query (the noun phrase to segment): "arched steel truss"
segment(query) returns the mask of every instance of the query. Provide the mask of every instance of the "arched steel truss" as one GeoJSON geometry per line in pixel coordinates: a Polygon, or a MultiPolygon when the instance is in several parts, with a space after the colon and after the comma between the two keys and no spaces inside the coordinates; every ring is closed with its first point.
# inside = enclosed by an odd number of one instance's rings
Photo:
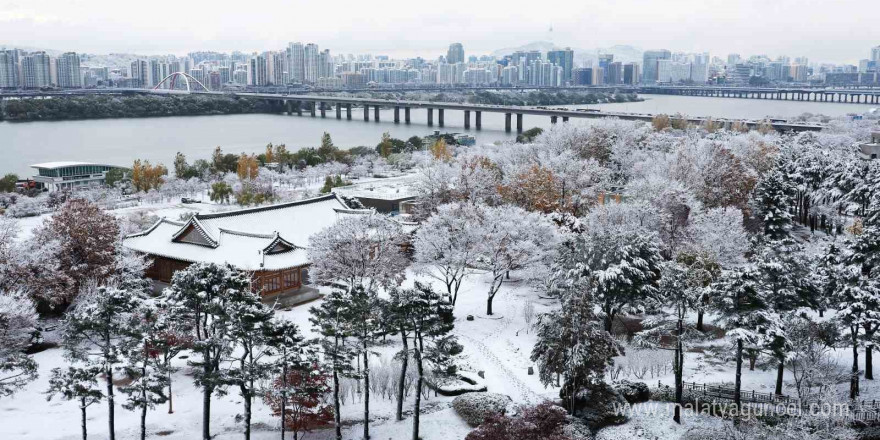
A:
{"type": "Polygon", "coordinates": [[[191,92],[191,81],[197,83],[205,92],[210,90],[201,82],[190,75],[184,72],[176,72],[167,76],[155,86],[153,90],[158,90],[162,88],[163,84],[170,80],[170,89],[174,90],[176,83],[177,79],[181,77],[183,78],[186,85],[187,92],[191,92]]]}

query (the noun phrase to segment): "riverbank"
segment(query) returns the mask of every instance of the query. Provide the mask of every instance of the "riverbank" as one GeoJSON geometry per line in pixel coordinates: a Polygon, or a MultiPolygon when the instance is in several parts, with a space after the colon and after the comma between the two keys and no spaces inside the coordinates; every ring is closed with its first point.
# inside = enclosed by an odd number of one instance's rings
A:
{"type": "Polygon", "coordinates": [[[240,114],[270,113],[274,110],[267,102],[255,99],[232,96],[171,95],[139,95],[121,96],[99,95],[82,95],[80,96],[56,96],[46,99],[29,99],[7,100],[0,108],[0,120],[13,121],[46,121],[121,118],[134,118],[176,116],[194,116],[240,114]]]}

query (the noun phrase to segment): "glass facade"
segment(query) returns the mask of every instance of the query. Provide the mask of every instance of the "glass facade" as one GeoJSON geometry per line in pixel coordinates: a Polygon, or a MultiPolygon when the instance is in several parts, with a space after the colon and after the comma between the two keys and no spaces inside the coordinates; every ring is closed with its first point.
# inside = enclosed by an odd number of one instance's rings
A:
{"type": "Polygon", "coordinates": [[[66,177],[85,176],[95,174],[100,174],[111,169],[113,167],[101,165],[82,165],[78,166],[73,166],[50,169],[39,168],[39,175],[45,177],[51,177],[55,178],[62,177],[66,177]]]}

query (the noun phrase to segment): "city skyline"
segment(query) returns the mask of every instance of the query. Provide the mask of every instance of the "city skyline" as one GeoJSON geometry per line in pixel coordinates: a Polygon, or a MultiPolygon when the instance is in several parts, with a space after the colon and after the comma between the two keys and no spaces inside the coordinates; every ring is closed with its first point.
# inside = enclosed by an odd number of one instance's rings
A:
{"type": "Polygon", "coordinates": [[[395,57],[432,57],[447,53],[449,41],[460,41],[469,54],[483,54],[536,41],[549,41],[557,46],[588,50],[617,45],[633,46],[641,50],[668,49],[672,51],[751,54],[805,56],[817,62],[858,64],[866,49],[880,43],[871,39],[871,14],[851,14],[852,10],[871,8],[870,0],[846,0],[847,6],[833,9],[804,7],[803,3],[786,0],[769,4],[750,0],[734,3],[715,1],[703,2],[698,6],[664,2],[662,8],[641,0],[584,4],[564,3],[559,7],[536,10],[500,9],[495,5],[452,1],[426,9],[390,0],[382,15],[368,14],[364,5],[309,5],[307,14],[302,14],[302,5],[288,5],[276,0],[254,0],[247,9],[229,15],[222,2],[213,2],[211,8],[191,3],[177,5],[173,13],[166,7],[128,13],[104,0],[81,2],[0,0],[0,46],[23,47],[96,54],[129,53],[142,55],[183,54],[198,50],[257,52],[286,46],[290,41],[318,41],[336,53],[383,54],[395,57]],[[785,29],[785,38],[779,38],[779,29],[785,29]],[[484,32],[490,23],[494,32],[484,32]]]}

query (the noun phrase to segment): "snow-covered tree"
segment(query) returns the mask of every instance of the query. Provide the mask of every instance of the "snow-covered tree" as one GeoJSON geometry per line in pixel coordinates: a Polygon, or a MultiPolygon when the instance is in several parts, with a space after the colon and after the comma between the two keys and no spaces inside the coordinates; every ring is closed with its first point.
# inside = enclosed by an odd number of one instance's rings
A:
{"type": "Polygon", "coordinates": [[[67,313],[64,322],[64,345],[68,358],[100,365],[106,382],[105,396],[108,406],[109,439],[115,439],[115,416],[114,373],[125,360],[126,350],[136,340],[140,337],[136,320],[143,303],[142,292],[124,290],[113,287],[100,286],[84,292],[78,300],[67,313]]]}
{"type": "Polygon", "coordinates": [[[78,401],[81,413],[81,431],[83,440],[87,440],[87,409],[90,405],[100,402],[104,397],[98,383],[97,377],[102,371],[100,365],[88,365],[82,366],[76,365],[70,366],[66,369],[54,368],[51,373],[46,399],[50,400],[56,395],[60,395],[63,400],[78,401]]]}
{"type": "Polygon", "coordinates": [[[331,423],[333,419],[333,406],[325,404],[325,397],[330,391],[328,374],[315,357],[303,358],[303,362],[291,365],[278,377],[273,381],[271,387],[264,397],[266,404],[272,408],[273,414],[282,418],[282,440],[286,429],[292,431],[294,440],[298,440],[300,436],[331,423]]]}
{"type": "Polygon", "coordinates": [[[60,271],[74,282],[70,291],[59,293],[63,296],[59,299],[62,305],[67,304],[82,288],[90,280],[103,280],[110,276],[113,272],[119,229],[116,218],[106,213],[98,206],[82,199],[72,199],[65,203],[35,234],[34,240],[55,247],[52,251],[60,266],[60,271]]]}
{"type": "Polygon", "coordinates": [[[606,369],[613,364],[613,357],[621,354],[622,349],[609,333],[598,325],[599,320],[594,311],[594,305],[582,287],[576,283],[563,288],[561,292],[561,307],[557,310],[540,315],[537,324],[537,341],[531,353],[531,360],[538,364],[539,378],[545,386],[553,384],[561,376],[563,384],[560,395],[572,412],[577,393],[582,389],[601,381],[606,369]]]}
{"type": "MultiPolygon", "coordinates": [[[[453,327],[452,305],[438,292],[434,292],[429,286],[416,282],[412,289],[396,289],[391,294],[391,298],[386,309],[392,322],[396,323],[404,341],[404,351],[408,348],[406,335],[412,335],[412,354],[418,374],[414,393],[415,397],[413,416],[413,440],[419,440],[421,401],[422,388],[425,380],[425,364],[438,375],[445,374],[456,346],[455,338],[449,335],[453,327]]],[[[398,403],[402,402],[403,395],[398,395],[398,403]]],[[[407,366],[404,362],[402,378],[407,366]]],[[[408,356],[407,352],[402,356],[408,356]]]]}
{"type": "Polygon", "coordinates": [[[375,286],[387,287],[398,284],[403,281],[403,273],[408,264],[408,260],[403,250],[404,236],[399,224],[386,216],[374,215],[356,215],[344,217],[331,226],[311,237],[309,243],[309,256],[312,263],[309,274],[319,282],[342,282],[350,289],[361,286],[371,289],[375,286]]]}
{"type": "Polygon", "coordinates": [[[722,267],[729,269],[745,262],[745,254],[748,250],[749,244],[749,238],[743,226],[743,214],[739,209],[728,207],[717,207],[696,213],[689,225],[688,234],[692,240],[690,246],[699,252],[711,255],[722,267]]]}
{"type": "Polygon", "coordinates": [[[444,283],[453,306],[455,305],[461,284],[465,278],[472,273],[478,246],[483,238],[476,233],[480,229],[473,227],[481,222],[480,211],[466,205],[448,204],[439,206],[436,212],[417,230],[414,242],[415,253],[414,257],[418,271],[444,283]]]}
{"type": "Polygon", "coordinates": [[[210,421],[211,399],[214,394],[223,394],[228,381],[221,363],[233,349],[234,344],[229,334],[231,330],[229,311],[231,301],[242,292],[251,290],[250,278],[229,265],[222,265],[203,263],[195,263],[183,270],[177,271],[172,278],[171,286],[164,291],[164,298],[181,324],[185,327],[193,338],[192,350],[199,355],[199,360],[190,361],[196,384],[203,389],[203,410],[202,433],[203,440],[210,440],[210,421]]]}
{"type": "Polygon", "coordinates": [[[727,329],[726,337],[735,345],[736,372],[735,377],[734,402],[738,407],[741,403],[741,383],[743,354],[745,346],[754,347],[760,346],[762,331],[773,324],[773,314],[768,312],[770,305],[758,292],[759,274],[753,266],[747,265],[724,273],[720,279],[712,285],[714,306],[719,316],[719,323],[727,329]]]}
{"type": "Polygon", "coordinates": [[[553,269],[552,281],[563,289],[576,284],[587,290],[593,302],[601,308],[605,331],[611,331],[614,318],[622,311],[640,309],[648,298],[655,292],[657,283],[660,278],[660,249],[654,234],[630,225],[617,223],[609,219],[613,211],[597,210],[586,219],[583,233],[575,235],[561,247],[559,258],[553,269]]]}
{"type": "Polygon", "coordinates": [[[369,439],[370,381],[370,356],[377,339],[382,332],[381,312],[384,306],[376,291],[370,290],[358,285],[346,295],[347,305],[341,310],[348,333],[356,342],[356,352],[363,362],[363,368],[359,375],[364,381],[363,397],[364,401],[364,419],[363,438],[369,439]]]}
{"type": "Polygon", "coordinates": [[[792,204],[792,198],[793,188],[780,168],[776,167],[765,174],[755,189],[754,200],[756,213],[763,223],[763,234],[769,240],[777,240],[789,237],[792,224],[792,216],[789,209],[792,204]]]}
{"type": "Polygon", "coordinates": [[[38,327],[36,308],[34,303],[28,296],[18,292],[0,291],[0,397],[10,396],[37,377],[37,364],[32,357],[25,352],[37,335],[38,327]]]}
{"type": "Polygon", "coordinates": [[[148,411],[156,406],[168,400],[164,390],[169,386],[170,378],[157,346],[162,340],[162,330],[158,309],[151,302],[145,302],[139,309],[132,323],[136,328],[137,337],[131,339],[130,346],[126,347],[126,364],[124,368],[127,375],[134,379],[131,383],[120,387],[120,391],[127,395],[127,399],[123,406],[126,410],[140,410],[140,440],[146,440],[146,419],[148,411]]]}
{"type": "Polygon", "coordinates": [[[482,221],[472,227],[478,229],[473,232],[481,238],[473,264],[474,268],[488,272],[492,278],[489,288],[487,302],[487,315],[493,315],[492,306],[494,297],[511,271],[524,271],[528,277],[530,271],[538,271],[547,266],[548,260],[552,258],[558,238],[554,225],[545,217],[539,214],[527,212],[521,208],[511,206],[485,207],[475,206],[471,208],[479,210],[477,214],[482,221]]]}
{"type": "Polygon", "coordinates": [[[335,290],[330,294],[324,297],[320,305],[310,309],[310,321],[316,333],[321,336],[320,345],[324,361],[329,364],[332,371],[333,389],[334,423],[336,440],[342,440],[342,434],[340,394],[340,376],[351,374],[351,361],[356,355],[355,351],[346,344],[346,339],[349,335],[347,311],[349,306],[347,291],[335,290]]]}
{"type": "Polygon", "coordinates": [[[280,335],[274,325],[272,309],[262,304],[259,297],[249,289],[231,290],[226,303],[226,311],[228,323],[228,337],[234,345],[234,350],[227,356],[230,366],[225,375],[227,383],[238,387],[243,400],[244,410],[243,422],[245,427],[244,438],[250,440],[251,434],[252,402],[257,393],[260,382],[267,379],[271,376],[273,365],[266,359],[276,355],[280,335]]]}

